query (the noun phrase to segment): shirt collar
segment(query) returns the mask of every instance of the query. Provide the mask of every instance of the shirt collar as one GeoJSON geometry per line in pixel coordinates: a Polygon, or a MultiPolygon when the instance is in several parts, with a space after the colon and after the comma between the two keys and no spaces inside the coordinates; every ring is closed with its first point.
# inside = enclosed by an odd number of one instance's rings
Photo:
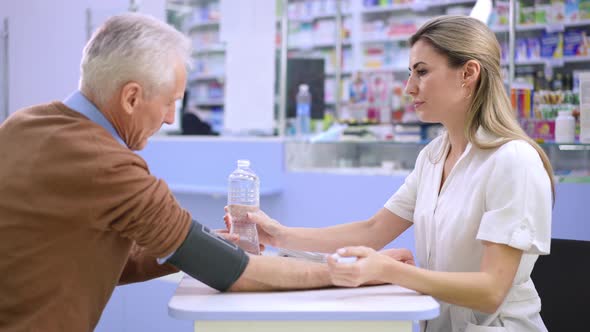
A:
{"type": "MultiPolygon", "coordinates": [[[[492,143],[495,141],[501,139],[498,136],[486,130],[480,125],[477,130],[475,135],[475,139],[479,142],[484,143],[492,143]]],[[[450,144],[448,136],[448,132],[445,131],[444,135],[444,139],[446,143],[440,147],[445,150],[441,152],[446,156],[450,144]]],[[[462,154],[459,159],[461,159],[469,154],[474,148],[472,142],[468,142],[464,152],[462,154]]]]}
{"type": "Polygon", "coordinates": [[[95,105],[82,94],[81,91],[77,90],[69,96],[62,102],[71,109],[76,111],[81,114],[85,116],[92,121],[101,126],[106,130],[123,146],[127,147],[126,143],[123,141],[113,126],[102,113],[97,109],[95,105]]]}

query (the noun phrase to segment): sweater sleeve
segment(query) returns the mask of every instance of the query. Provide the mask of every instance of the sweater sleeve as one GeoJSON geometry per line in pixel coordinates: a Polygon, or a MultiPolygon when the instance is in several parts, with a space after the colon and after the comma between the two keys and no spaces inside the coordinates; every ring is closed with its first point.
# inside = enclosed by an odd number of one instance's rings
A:
{"type": "MultiPolygon", "coordinates": [[[[103,231],[113,231],[119,233],[123,237],[131,240],[141,248],[142,258],[145,254],[151,257],[165,257],[178,248],[187,236],[191,221],[191,217],[188,212],[181,208],[169,189],[165,182],[151,175],[144,160],[133,152],[122,149],[117,153],[109,153],[109,161],[102,161],[104,166],[99,174],[94,178],[89,195],[93,202],[92,219],[95,227],[103,231]]],[[[146,259],[132,256],[130,262],[138,262],[146,259]]],[[[154,258],[150,263],[157,264],[154,258]]]]}
{"type": "Polygon", "coordinates": [[[178,272],[179,270],[171,264],[159,264],[156,260],[157,258],[151,255],[147,254],[145,249],[134,243],[127,261],[119,280],[119,285],[121,285],[149,280],[155,278],[178,272]]]}

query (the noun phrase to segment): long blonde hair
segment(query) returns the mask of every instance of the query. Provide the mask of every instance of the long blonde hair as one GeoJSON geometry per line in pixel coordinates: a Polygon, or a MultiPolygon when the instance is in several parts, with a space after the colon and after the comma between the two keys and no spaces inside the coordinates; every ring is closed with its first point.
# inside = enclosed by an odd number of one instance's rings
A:
{"type": "Polygon", "coordinates": [[[479,81],[475,88],[469,110],[465,130],[465,134],[468,141],[480,149],[493,149],[513,140],[524,140],[534,147],[540,157],[551,182],[553,198],[555,197],[555,189],[552,166],[544,150],[526,134],[519,124],[514,113],[508,96],[504,87],[501,71],[501,49],[494,33],[484,24],[478,20],[467,16],[453,16],[449,15],[435,18],[425,23],[409,40],[410,47],[420,40],[428,42],[436,51],[447,57],[451,68],[459,68],[470,60],[476,61],[480,64],[481,68],[479,81]],[[492,142],[477,141],[476,134],[479,127],[500,138],[492,142]]]}

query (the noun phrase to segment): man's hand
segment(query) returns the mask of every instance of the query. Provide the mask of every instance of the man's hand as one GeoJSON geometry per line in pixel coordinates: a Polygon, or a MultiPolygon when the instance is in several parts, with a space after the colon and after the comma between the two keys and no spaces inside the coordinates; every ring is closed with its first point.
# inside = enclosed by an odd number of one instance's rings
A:
{"type": "Polygon", "coordinates": [[[235,244],[238,244],[239,239],[239,235],[235,234],[230,234],[228,230],[224,229],[217,229],[216,231],[215,229],[215,233],[219,235],[228,241],[235,244]]]}
{"type": "MultiPolygon", "coordinates": [[[[215,230],[216,234],[220,235],[221,236],[225,239],[237,245],[239,245],[239,235],[237,234],[231,234],[229,233],[230,225],[229,226],[226,220],[226,225],[227,229],[219,229],[215,230]]],[[[259,244],[260,252],[262,252],[265,250],[265,245],[261,243],[259,244]]]]}
{"type": "MultiPolygon", "coordinates": [[[[262,249],[264,244],[270,245],[275,247],[279,247],[279,238],[284,231],[285,227],[275,220],[271,218],[262,210],[259,210],[255,212],[247,212],[247,220],[256,224],[260,243],[262,249]]],[[[230,230],[232,222],[228,207],[226,205],[224,219],[227,229],[230,230]]]]}

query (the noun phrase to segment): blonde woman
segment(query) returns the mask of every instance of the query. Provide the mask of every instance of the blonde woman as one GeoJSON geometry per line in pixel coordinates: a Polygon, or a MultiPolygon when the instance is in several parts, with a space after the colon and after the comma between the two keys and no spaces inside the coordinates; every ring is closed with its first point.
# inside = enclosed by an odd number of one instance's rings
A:
{"type": "Polygon", "coordinates": [[[356,263],[338,263],[331,257],[328,262],[332,280],[336,285],[354,287],[374,280],[397,284],[435,297],[441,304],[441,316],[422,325],[425,331],[547,331],[539,315],[541,304],[530,275],[538,255],[549,254],[553,187],[551,166],[543,150],[526,135],[517,123],[504,88],[500,67],[500,47],[493,32],[476,19],[460,16],[442,16],[427,22],[410,40],[411,49],[406,93],[412,96],[416,112],[423,122],[442,122],[447,132],[426,146],[420,153],[413,171],[380,211],[367,220],[320,229],[292,228],[283,226],[261,212],[251,215],[251,219],[259,225],[261,240],[271,245],[295,249],[326,252],[336,251],[342,256],[358,256],[356,263]],[[410,227],[414,226],[417,262],[420,267],[402,263],[412,258],[399,256],[394,259],[377,251],[410,227]]]}

